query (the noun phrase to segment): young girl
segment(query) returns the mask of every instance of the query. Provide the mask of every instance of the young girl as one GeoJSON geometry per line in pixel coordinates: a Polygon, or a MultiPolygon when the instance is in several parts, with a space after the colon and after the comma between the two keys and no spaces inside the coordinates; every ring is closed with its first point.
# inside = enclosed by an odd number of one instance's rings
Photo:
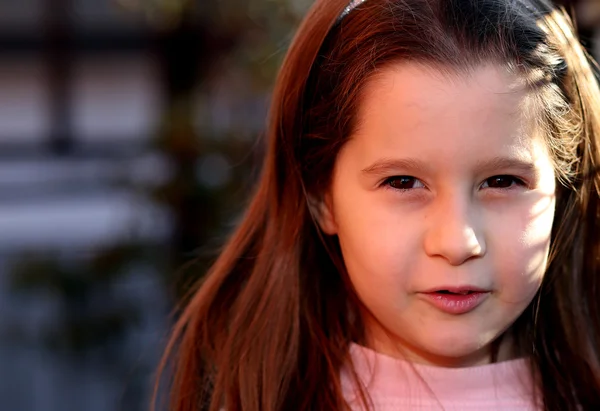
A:
{"type": "Polygon", "coordinates": [[[282,66],[273,97],[264,170],[245,216],[177,323],[167,354],[172,358],[171,410],[438,410],[600,410],[600,175],[600,92],[587,56],[576,39],[568,16],[545,0],[361,0],[318,0],[303,22],[282,66]]]}

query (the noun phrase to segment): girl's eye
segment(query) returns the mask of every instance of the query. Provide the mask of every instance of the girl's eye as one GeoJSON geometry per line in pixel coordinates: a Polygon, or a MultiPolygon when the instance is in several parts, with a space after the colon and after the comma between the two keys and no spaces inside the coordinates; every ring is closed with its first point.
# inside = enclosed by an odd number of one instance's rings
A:
{"type": "Polygon", "coordinates": [[[384,185],[397,190],[405,190],[424,187],[424,185],[421,181],[414,177],[406,176],[395,176],[387,178],[384,182],[384,185]]]}
{"type": "Polygon", "coordinates": [[[507,189],[512,187],[516,185],[520,185],[522,186],[526,184],[523,181],[513,176],[507,175],[499,175],[488,178],[482,185],[482,188],[503,189],[507,189]]]}

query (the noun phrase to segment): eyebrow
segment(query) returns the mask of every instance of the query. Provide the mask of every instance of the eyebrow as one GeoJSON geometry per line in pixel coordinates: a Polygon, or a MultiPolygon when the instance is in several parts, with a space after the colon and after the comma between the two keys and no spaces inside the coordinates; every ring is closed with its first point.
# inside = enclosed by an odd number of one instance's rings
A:
{"type": "MultiPolygon", "coordinates": [[[[428,163],[422,160],[411,158],[383,158],[376,161],[372,164],[360,171],[362,174],[368,176],[378,176],[387,174],[401,170],[408,170],[420,172],[428,172],[432,169],[428,163]]],[[[530,161],[516,157],[505,157],[498,156],[476,162],[474,169],[479,173],[488,171],[505,169],[516,170],[529,174],[536,173],[536,167],[534,163],[530,161]]]]}
{"type": "Polygon", "coordinates": [[[536,173],[537,169],[533,161],[519,158],[517,157],[494,157],[488,160],[482,161],[476,163],[475,169],[479,171],[488,171],[501,169],[505,169],[518,170],[522,172],[529,173],[536,173]]]}
{"type": "Polygon", "coordinates": [[[418,171],[426,171],[430,168],[426,163],[420,160],[411,158],[382,158],[362,170],[361,173],[365,175],[381,175],[396,171],[400,169],[408,169],[418,171]]]}

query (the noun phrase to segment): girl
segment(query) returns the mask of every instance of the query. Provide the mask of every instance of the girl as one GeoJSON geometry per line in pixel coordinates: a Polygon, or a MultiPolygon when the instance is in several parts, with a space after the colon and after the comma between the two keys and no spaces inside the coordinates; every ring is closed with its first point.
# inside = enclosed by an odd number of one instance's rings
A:
{"type": "Polygon", "coordinates": [[[246,215],[177,323],[167,354],[174,352],[170,410],[427,410],[431,409],[532,410],[598,410],[600,406],[600,215],[598,165],[600,161],[600,92],[587,56],[576,39],[568,16],[545,0],[368,0],[364,1],[318,0],[303,22],[285,60],[274,90],[264,169],[246,215]]]}

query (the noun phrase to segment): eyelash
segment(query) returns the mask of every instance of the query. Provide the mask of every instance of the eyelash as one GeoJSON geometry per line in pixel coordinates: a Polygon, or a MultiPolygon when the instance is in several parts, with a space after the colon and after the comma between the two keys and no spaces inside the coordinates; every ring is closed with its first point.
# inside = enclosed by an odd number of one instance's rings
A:
{"type": "MultiPolygon", "coordinates": [[[[480,187],[487,183],[489,186],[489,181],[493,179],[506,179],[510,180],[510,185],[507,187],[486,187],[494,190],[509,190],[513,189],[518,186],[524,187],[528,185],[521,179],[515,176],[500,174],[502,175],[497,175],[487,178],[484,182],[480,184],[480,187]]],[[[396,180],[403,179],[409,179],[413,182],[421,182],[416,178],[411,176],[399,175],[397,176],[393,176],[385,179],[381,185],[385,188],[397,191],[405,192],[414,189],[414,188],[398,188],[391,186],[391,183],[396,180]]],[[[424,186],[422,182],[420,183],[424,186]]],[[[422,187],[415,187],[420,188],[422,187]]]]}

